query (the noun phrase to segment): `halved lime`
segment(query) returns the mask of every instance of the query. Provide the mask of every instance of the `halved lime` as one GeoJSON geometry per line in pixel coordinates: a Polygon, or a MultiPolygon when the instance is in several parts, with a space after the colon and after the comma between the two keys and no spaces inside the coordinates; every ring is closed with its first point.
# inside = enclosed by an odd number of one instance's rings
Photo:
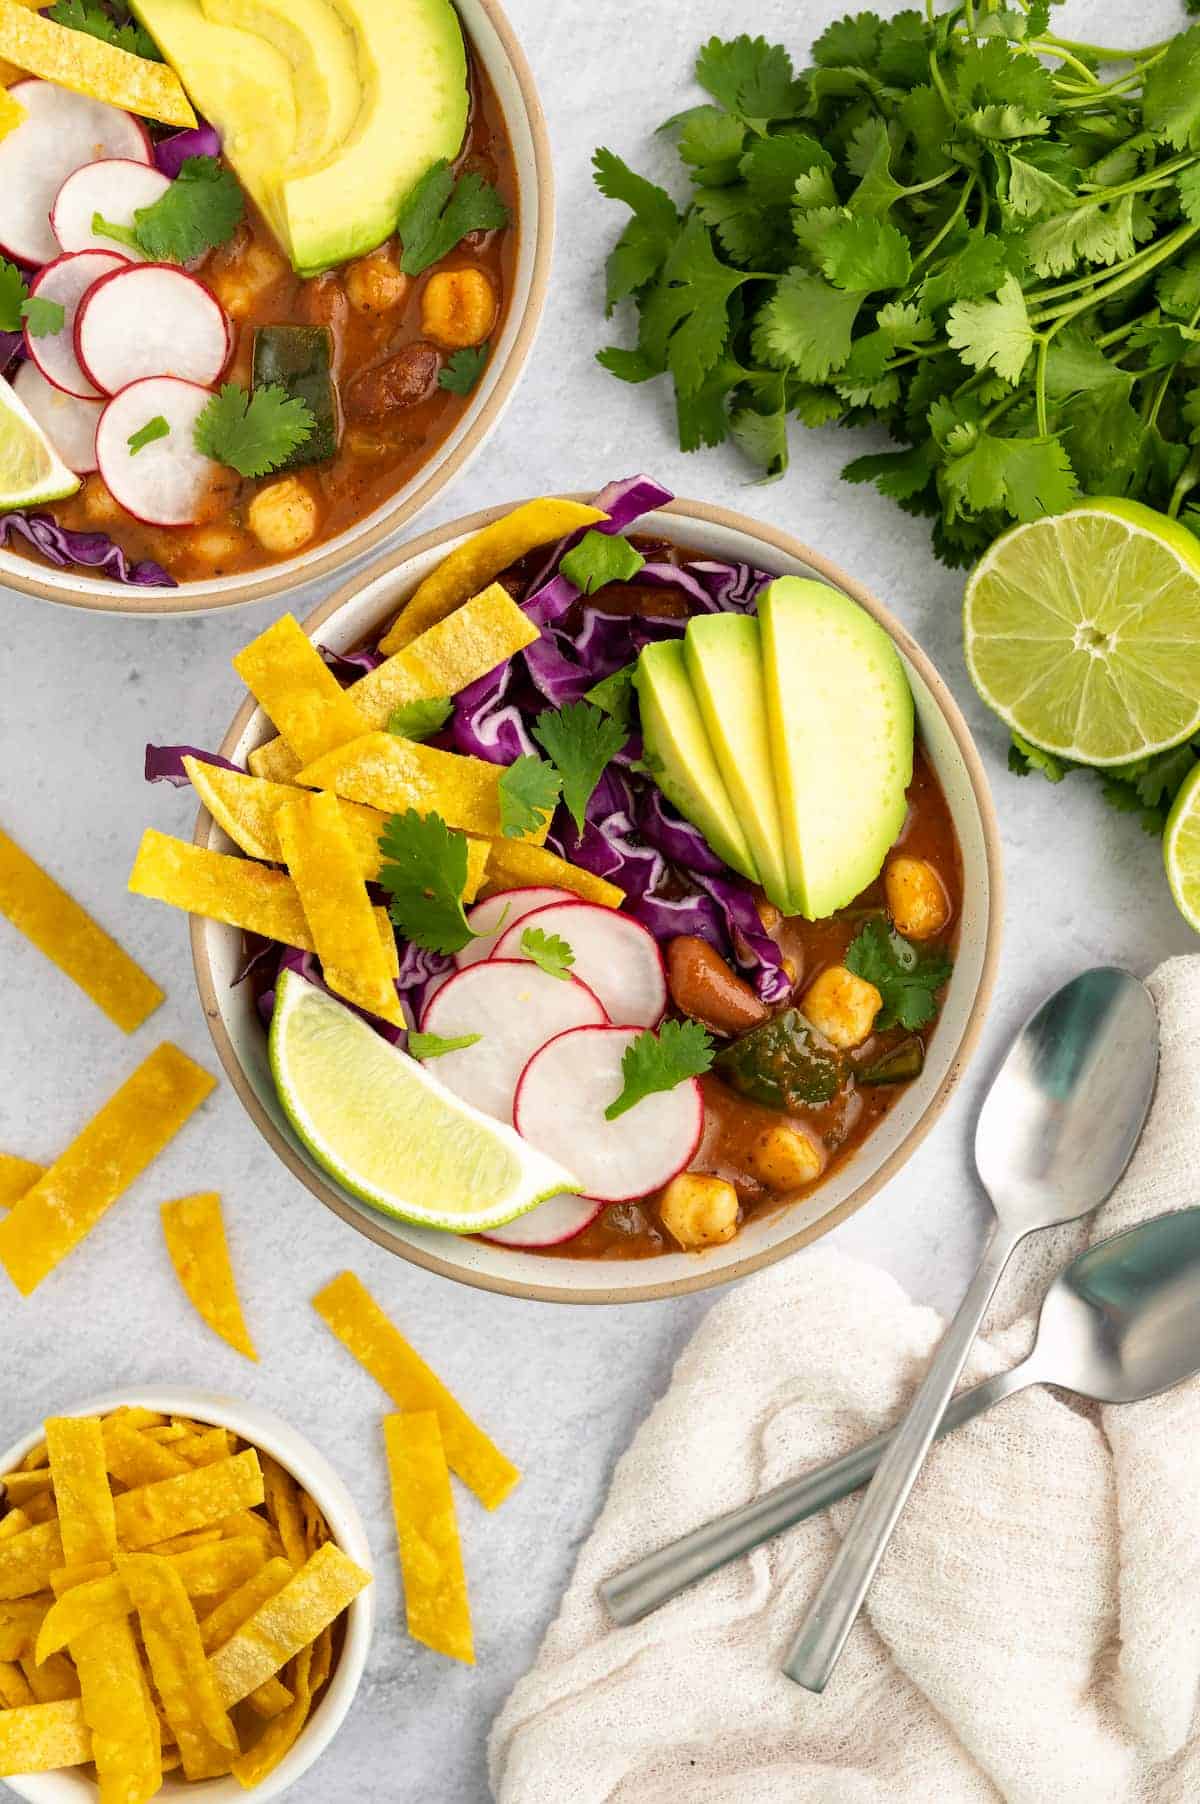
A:
{"type": "Polygon", "coordinates": [[[8,381],[0,379],[0,509],[11,509],[43,503],[69,496],[80,488],[80,478],[61,461],[44,432],[21,401],[8,381]]]}
{"type": "Polygon", "coordinates": [[[1200,544],[1186,528],[1140,504],[1120,499],[1102,499],[1011,529],[994,543],[968,579],[964,603],[965,653],[969,672],[983,700],[1022,737],[1063,758],[1099,766],[1119,764],[1173,747],[1200,732],[1200,544]]]}
{"type": "Polygon", "coordinates": [[[505,1224],[555,1195],[577,1188],[573,1175],[523,1141],[515,1131],[462,1102],[421,1065],[377,1035],[362,1019],[294,972],[284,972],[279,980],[270,1034],[270,1063],[280,1102],[294,1130],[319,1164],[346,1189],[369,1205],[409,1223],[472,1235],[505,1224]]]}
{"type": "Polygon", "coordinates": [[[1169,886],[1178,907],[1191,926],[1200,932],[1200,763],[1188,776],[1176,796],[1164,829],[1163,855],[1169,886]]]}

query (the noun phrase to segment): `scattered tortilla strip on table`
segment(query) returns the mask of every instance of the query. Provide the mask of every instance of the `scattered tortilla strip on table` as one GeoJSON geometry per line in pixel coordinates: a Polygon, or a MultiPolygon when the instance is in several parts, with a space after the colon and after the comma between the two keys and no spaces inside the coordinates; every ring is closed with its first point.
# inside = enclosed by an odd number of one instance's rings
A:
{"type": "MultiPolygon", "coordinates": [[[[301,770],[297,782],[310,788],[331,790],[345,799],[365,803],[389,814],[415,809],[419,814],[438,813],[448,826],[488,838],[501,837],[499,783],[505,767],[400,738],[385,732],[374,732],[332,751],[301,770]]],[[[549,830],[549,816],[528,838],[539,845],[549,830]]]]}
{"type": "Polygon", "coordinates": [[[481,891],[484,896],[515,888],[548,886],[568,890],[582,899],[612,908],[619,908],[625,899],[625,892],[616,885],[580,867],[574,866],[542,846],[512,839],[499,838],[488,841],[488,859],[481,891]]]}
{"type": "Polygon", "coordinates": [[[10,1208],[43,1174],[45,1167],[13,1154],[0,1153],[0,1208],[10,1208]]]}
{"type": "MultiPolygon", "coordinates": [[[[202,1319],[228,1345],[254,1362],[259,1358],[247,1328],[239,1300],[229,1252],[219,1196],[209,1191],[162,1204],[161,1215],[167,1250],[183,1290],[202,1319]]],[[[182,1452],[177,1456],[187,1461],[189,1456],[182,1452]]]]}
{"type": "Polygon", "coordinates": [[[496,1508],[520,1480],[520,1473],[471,1418],[390,1321],[355,1274],[348,1271],[339,1275],[313,1299],[314,1307],[338,1339],[390,1397],[399,1411],[433,1411],[437,1415],[447,1463],[488,1509],[496,1508]]]}
{"type": "Polygon", "coordinates": [[[608,518],[602,510],[566,499],[544,498],[530,501],[478,531],[449,553],[415,591],[379,645],[386,655],[401,650],[493,580],[509,566],[533,550],[608,518]]]}
{"type": "MultiPolygon", "coordinates": [[[[132,1034],[164,1000],[164,992],[57,882],[0,829],[0,911],[41,952],[63,972],[123,1031],[132,1034]]],[[[81,32],[67,32],[67,36],[91,43],[81,32]]]]}
{"type": "Polygon", "coordinates": [[[222,1703],[228,1709],[270,1678],[340,1614],[372,1579],[332,1542],[319,1549],[274,1597],[263,1603],[233,1636],[211,1656],[210,1663],[222,1703]]]}
{"type": "Polygon", "coordinates": [[[76,1699],[58,1703],[38,1704],[0,1711],[0,1778],[50,1771],[84,1764],[92,1759],[92,1737],[85,1721],[80,1701],[76,1699]]]}
{"type": "Polygon", "coordinates": [[[251,1509],[264,1501],[263,1478],[256,1451],[249,1449],[225,1460],[120,1494],[114,1501],[118,1542],[125,1551],[140,1551],[193,1530],[207,1528],[238,1510],[251,1509]]]}
{"type": "Polygon", "coordinates": [[[344,691],[314,645],[292,615],[285,614],[234,657],[233,666],[296,757],[306,764],[369,729],[348,691],[344,691]]]}
{"type": "Polygon", "coordinates": [[[410,1636],[436,1651],[469,1664],[474,1664],[472,1625],[449,1472],[436,1413],[419,1411],[405,1415],[389,1415],[383,1420],[394,1516],[403,1578],[407,1625],[410,1636]]]}
{"type": "Polygon", "coordinates": [[[81,1242],[111,1206],[158,1155],[215,1087],[215,1079],[168,1041],[151,1053],[35,1184],[0,1221],[0,1261],[22,1296],[27,1296],[81,1242]]]}
{"type": "Polygon", "coordinates": [[[276,1714],[254,1746],[233,1763],[232,1771],[244,1788],[255,1788],[276,1767],[294,1743],[307,1720],[312,1707],[313,1694],[318,1687],[313,1678],[314,1646],[304,1646],[295,1657],[292,1672],[293,1688],[282,1711],[276,1714]]]}
{"type": "Polygon", "coordinates": [[[0,55],[28,73],[162,124],[194,128],[197,119],[177,75],[166,64],[145,59],[87,34],[60,25],[10,0],[0,0],[0,55]]]}
{"type": "Polygon", "coordinates": [[[379,938],[370,901],[351,839],[340,817],[336,798],[328,793],[313,794],[299,789],[288,792],[277,817],[281,848],[305,913],[327,985],[338,995],[394,1025],[406,1025],[390,964],[379,938]]]}
{"type": "MultiPolygon", "coordinates": [[[[129,1614],[134,1606],[121,1573],[110,1571],[70,1586],[41,1617],[36,1634],[36,1658],[41,1661],[68,1645],[78,1634],[97,1625],[129,1614]]],[[[203,1546],[164,1558],[180,1578],[188,1597],[218,1597],[232,1587],[240,1587],[263,1567],[263,1555],[258,1542],[248,1537],[203,1546]]]]}
{"type": "Polygon", "coordinates": [[[136,1610],[153,1680],[167,1720],[180,1751],[185,1775],[190,1780],[212,1777],[228,1770],[240,1749],[235,1729],[218,1697],[216,1683],[203,1647],[195,1614],[179,1574],[168,1561],[146,1553],[121,1557],[118,1568],[136,1610]]]}
{"type": "Polygon", "coordinates": [[[291,1579],[295,1570],[286,1558],[279,1556],[269,1561],[201,1619],[200,1628],[202,1643],[206,1653],[212,1653],[230,1639],[262,1605],[275,1596],[291,1579]]]}

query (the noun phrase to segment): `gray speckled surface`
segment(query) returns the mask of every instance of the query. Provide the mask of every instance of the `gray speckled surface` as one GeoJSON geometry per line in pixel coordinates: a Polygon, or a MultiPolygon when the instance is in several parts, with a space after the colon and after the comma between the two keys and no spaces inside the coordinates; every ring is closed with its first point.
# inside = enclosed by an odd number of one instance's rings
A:
{"type": "MultiPolygon", "coordinates": [[[[378,1561],[380,1620],[367,1677],[348,1723],[319,1767],[289,1795],[299,1804],[483,1804],[486,1726],[509,1686],[532,1657],[618,1455],[707,1300],[596,1310],[525,1304],[454,1287],[388,1256],[338,1223],[282,1172],[226,1087],[31,1302],[0,1298],[0,1443],[97,1387],[170,1380],[241,1392],[288,1417],[327,1452],[361,1502],[378,1561]],[[402,1630],[378,1433],[382,1397],[328,1337],[306,1301],[326,1278],[350,1263],[528,1475],[509,1503],[492,1518],[459,1493],[479,1652],[476,1670],[461,1670],[409,1642],[402,1630]],[[160,1239],[157,1203],[193,1189],[222,1191],[246,1304],[264,1359],[255,1369],[214,1341],[181,1300],[160,1239]]],[[[577,1],[508,0],[549,112],[559,179],[559,238],[549,311],[530,367],[504,424],[468,474],[421,522],[429,526],[485,504],[548,489],[587,488],[642,466],[685,493],[760,514],[832,555],[879,593],[923,641],[966,709],[992,773],[1007,854],[1008,906],[1001,977],[982,1052],[942,1124],[893,1186],[838,1233],[841,1245],[887,1266],[920,1297],[945,1306],[958,1296],[982,1230],[966,1152],[971,1110],[990,1060],[1035,997],[1085,963],[1114,959],[1140,971],[1196,942],[1172,910],[1153,843],[1082,782],[1061,791],[1004,773],[1004,734],[976,702],[960,665],[959,577],[933,563],[923,526],[874,494],[837,481],[852,441],[831,431],[803,435],[786,481],[755,489],[734,454],[684,458],[675,447],[664,393],[619,387],[590,361],[605,332],[598,303],[601,260],[622,214],[594,196],[587,171],[591,148],[603,140],[645,167],[662,153],[649,128],[686,101],[688,57],[703,35],[749,28],[788,40],[798,56],[839,5],[719,0],[647,8],[640,0],[610,0],[601,18],[577,1]]],[[[169,1035],[211,1067],[215,1062],[194,994],[184,920],[124,894],[125,877],[143,823],[190,834],[189,796],[140,783],[146,738],[217,742],[239,696],[228,658],[269,616],[261,609],[156,623],[73,613],[5,592],[0,658],[0,819],[130,945],[170,992],[166,1006],[129,1042],[0,922],[0,1147],[47,1160],[157,1039],[169,1035]]],[[[1075,0],[1062,27],[1098,37],[1128,28],[1126,9],[1075,0]]],[[[1178,25],[1169,0],[1151,0],[1136,28],[1148,42],[1178,25]]]]}

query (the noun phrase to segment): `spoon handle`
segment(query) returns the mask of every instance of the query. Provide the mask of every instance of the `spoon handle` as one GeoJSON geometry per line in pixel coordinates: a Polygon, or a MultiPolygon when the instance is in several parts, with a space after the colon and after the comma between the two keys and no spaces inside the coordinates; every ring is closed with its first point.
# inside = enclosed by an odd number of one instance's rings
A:
{"type": "MultiPolygon", "coordinates": [[[[721,1568],[868,1483],[895,1432],[889,1429],[834,1461],[786,1481],[739,1508],[718,1517],[625,1568],[599,1586],[599,1594],[613,1619],[622,1626],[634,1623],[721,1568]]],[[[1037,1379],[1029,1359],[1012,1370],[1000,1373],[954,1396],[941,1420],[935,1437],[939,1439],[1037,1379]]]]}
{"type": "Polygon", "coordinates": [[[786,1675],[813,1693],[823,1691],[864,1600],[889,1539],[926,1456],[1003,1271],[1019,1238],[995,1225],[973,1281],[926,1374],[903,1421],[881,1459],[864,1498],[833,1563],[820,1586],[783,1666],[786,1675]]]}

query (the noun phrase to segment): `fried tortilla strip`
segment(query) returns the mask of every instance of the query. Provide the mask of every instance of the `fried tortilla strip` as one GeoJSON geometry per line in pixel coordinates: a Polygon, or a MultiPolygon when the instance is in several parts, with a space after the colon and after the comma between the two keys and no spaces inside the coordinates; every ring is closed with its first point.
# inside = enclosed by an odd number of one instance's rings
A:
{"type": "Polygon", "coordinates": [[[0,138],[5,137],[27,117],[26,109],[5,89],[0,90],[0,138]]]}
{"type": "MultiPolygon", "coordinates": [[[[61,969],[123,1032],[133,1033],[164,1000],[164,992],[56,881],[29,857],[7,834],[0,830],[0,911],[45,956],[61,969]]],[[[82,33],[66,32],[66,36],[86,42],[82,33]]]]}
{"type": "Polygon", "coordinates": [[[387,1416],[383,1421],[395,1524],[403,1578],[407,1624],[409,1635],[438,1652],[468,1664],[474,1664],[473,1636],[467,1588],[448,1468],[437,1417],[433,1410],[387,1416]]]}
{"type": "Polygon", "coordinates": [[[282,1553],[282,1545],[276,1532],[269,1521],[250,1508],[232,1514],[222,1519],[219,1527],[224,1538],[250,1536],[257,1539],[264,1552],[264,1558],[274,1558],[282,1553]]]}
{"type": "MultiPolygon", "coordinates": [[[[289,785],[214,766],[186,755],[183,761],[197,794],[216,822],[248,856],[271,863],[283,863],[278,836],[276,814],[290,791],[289,785]]],[[[372,881],[377,876],[380,860],[378,840],[388,817],[375,809],[341,801],[339,811],[355,847],[364,881],[372,881]]]]}
{"type": "MultiPolygon", "coordinates": [[[[504,767],[401,738],[385,732],[374,732],[331,752],[301,770],[297,782],[310,788],[330,790],[345,799],[365,803],[389,813],[402,813],[411,808],[421,814],[438,813],[448,826],[487,838],[501,837],[499,784],[504,767]]],[[[536,844],[543,842],[550,825],[548,816],[529,838],[536,844]]]]}
{"type": "Polygon", "coordinates": [[[293,615],[285,614],[234,657],[233,666],[296,757],[308,764],[328,751],[370,730],[347,690],[343,689],[293,615]]]}
{"type": "Polygon", "coordinates": [[[328,793],[313,794],[297,789],[288,792],[277,818],[281,850],[303,906],[327,985],[338,995],[396,1026],[406,1025],[387,956],[377,933],[371,904],[350,836],[340,817],[336,799],[328,793]]]}
{"type": "Polygon", "coordinates": [[[344,1271],[312,1299],[314,1306],[328,1327],[403,1412],[433,1410],[438,1418],[446,1458],[450,1467],[489,1510],[497,1507],[519,1481],[520,1473],[469,1416],[383,1312],[354,1273],[344,1271]]]}
{"type": "Polygon", "coordinates": [[[285,1556],[297,1570],[305,1564],[311,1550],[307,1544],[300,1500],[301,1492],[294,1478],[270,1455],[263,1453],[260,1457],[263,1469],[266,1509],[283,1545],[285,1556]]]}
{"type": "Polygon", "coordinates": [[[8,1503],[13,1506],[21,1506],[40,1493],[48,1491],[51,1487],[49,1467],[12,1473],[7,1476],[3,1481],[8,1503]]]}
{"type": "Polygon", "coordinates": [[[73,1566],[112,1559],[116,1552],[117,1536],[113,1498],[108,1479],[100,1420],[92,1417],[53,1417],[44,1422],[65,1563],[73,1566]]]}
{"type": "Polygon", "coordinates": [[[46,1617],[53,1606],[44,1594],[0,1603],[0,1662],[18,1662],[23,1655],[34,1650],[46,1617]]]}
{"type": "MultiPolygon", "coordinates": [[[[241,1785],[248,1789],[255,1787],[276,1767],[295,1742],[311,1711],[313,1686],[311,1676],[314,1659],[314,1646],[307,1646],[300,1649],[294,1660],[291,1673],[293,1690],[287,1693],[288,1701],[250,1750],[233,1763],[232,1771],[241,1785]]],[[[252,1693],[252,1700],[259,1694],[252,1693]]]]}
{"type": "Polygon", "coordinates": [[[386,654],[398,652],[493,580],[510,565],[533,550],[608,518],[600,509],[564,499],[544,498],[530,501],[478,531],[452,550],[417,588],[378,647],[386,654]]]}
{"type": "Polygon", "coordinates": [[[9,1710],[31,1705],[38,1701],[20,1665],[15,1662],[5,1661],[0,1663],[0,1702],[9,1710]]]}
{"type": "Polygon", "coordinates": [[[202,1646],[199,1628],[183,1582],[171,1563],[155,1555],[144,1553],[120,1557],[118,1568],[136,1610],[154,1684],[182,1757],[184,1774],[190,1781],[210,1777],[228,1770],[231,1761],[240,1751],[236,1732],[220,1700],[208,1660],[202,1646]]]}
{"type": "Polygon", "coordinates": [[[74,1664],[62,1652],[51,1654],[43,1663],[31,1657],[23,1657],[20,1663],[36,1701],[40,1703],[55,1702],[80,1696],[80,1684],[74,1664]]]}
{"type": "Polygon", "coordinates": [[[45,1167],[15,1155],[0,1153],[0,1208],[9,1209],[43,1174],[45,1167]]]}
{"type": "Polygon", "coordinates": [[[62,1543],[57,1519],[26,1528],[23,1532],[0,1539],[0,1600],[23,1598],[45,1590],[50,1582],[50,1574],[64,1565],[62,1543]]]}
{"type": "Polygon", "coordinates": [[[0,1518],[0,1542],[22,1533],[32,1525],[31,1520],[26,1512],[19,1507],[9,1509],[5,1515],[0,1518]]]}
{"type": "Polygon", "coordinates": [[[162,1555],[174,1555],[215,1544],[226,1538],[222,1524],[218,1524],[206,1529],[182,1534],[176,1537],[170,1537],[163,1541],[149,1544],[146,1550],[162,1555]]]}
{"type": "Polygon", "coordinates": [[[245,1701],[256,1714],[266,1720],[275,1719],[293,1703],[293,1694],[279,1678],[271,1677],[249,1693],[245,1701]]]}
{"type": "MultiPolygon", "coordinates": [[[[40,1662],[65,1647],[79,1634],[99,1624],[129,1615],[134,1606],[120,1572],[108,1572],[64,1589],[62,1596],[42,1614],[36,1636],[36,1657],[40,1662]]],[[[204,1545],[165,1558],[181,1580],[188,1597],[218,1597],[232,1586],[240,1587],[263,1567],[263,1554],[259,1543],[250,1537],[204,1545]]]]}
{"type": "Polygon", "coordinates": [[[228,1709],[270,1678],[339,1615],[371,1580],[371,1575],[356,1565],[332,1542],[319,1549],[273,1598],[262,1604],[242,1626],[209,1660],[222,1702],[228,1709]]]}
{"type": "Polygon", "coordinates": [[[276,1595],[292,1579],[294,1570],[287,1558],[280,1556],[270,1560],[200,1620],[201,1641],[206,1653],[212,1653],[229,1641],[260,1607],[276,1595]]]}
{"type": "Polygon", "coordinates": [[[23,1198],[0,1221],[0,1260],[22,1296],[28,1296],[85,1237],[119,1197],[153,1161],[215,1087],[215,1079],[167,1041],[150,1054],[23,1198]]]}
{"type": "Polygon", "coordinates": [[[123,1493],[114,1500],[118,1542],[125,1551],[138,1551],[198,1529],[208,1528],[236,1511],[252,1508],[264,1501],[263,1478],[256,1451],[248,1449],[237,1456],[123,1493]]]}
{"type": "Polygon", "coordinates": [[[85,1721],[80,1699],[73,1699],[57,1703],[35,1704],[0,1711],[0,1778],[51,1771],[81,1765],[92,1759],[92,1738],[85,1721]]]}
{"type": "Polygon", "coordinates": [[[102,1434],[108,1471],[124,1486],[135,1489],[191,1470],[191,1463],[174,1447],[152,1438],[130,1420],[130,1412],[118,1409],[102,1421],[102,1434]]]}
{"type": "Polygon", "coordinates": [[[177,75],[164,63],[148,60],[84,33],[63,26],[10,0],[0,0],[0,56],[31,74],[165,125],[194,127],[197,119],[177,75]]]}
{"type": "Polygon", "coordinates": [[[488,841],[489,854],[481,892],[485,896],[509,889],[525,887],[555,887],[569,891],[584,900],[619,909],[625,898],[625,892],[614,884],[566,861],[544,847],[511,839],[499,838],[488,841]]]}
{"type": "MultiPolygon", "coordinates": [[[[184,1292],[204,1322],[232,1348],[254,1362],[259,1358],[244,1321],[230,1258],[219,1196],[215,1193],[200,1193],[161,1205],[161,1218],[168,1253],[184,1292]]],[[[179,1456],[190,1463],[187,1453],[179,1456]]],[[[379,949],[377,934],[374,945],[379,949]]]]}

